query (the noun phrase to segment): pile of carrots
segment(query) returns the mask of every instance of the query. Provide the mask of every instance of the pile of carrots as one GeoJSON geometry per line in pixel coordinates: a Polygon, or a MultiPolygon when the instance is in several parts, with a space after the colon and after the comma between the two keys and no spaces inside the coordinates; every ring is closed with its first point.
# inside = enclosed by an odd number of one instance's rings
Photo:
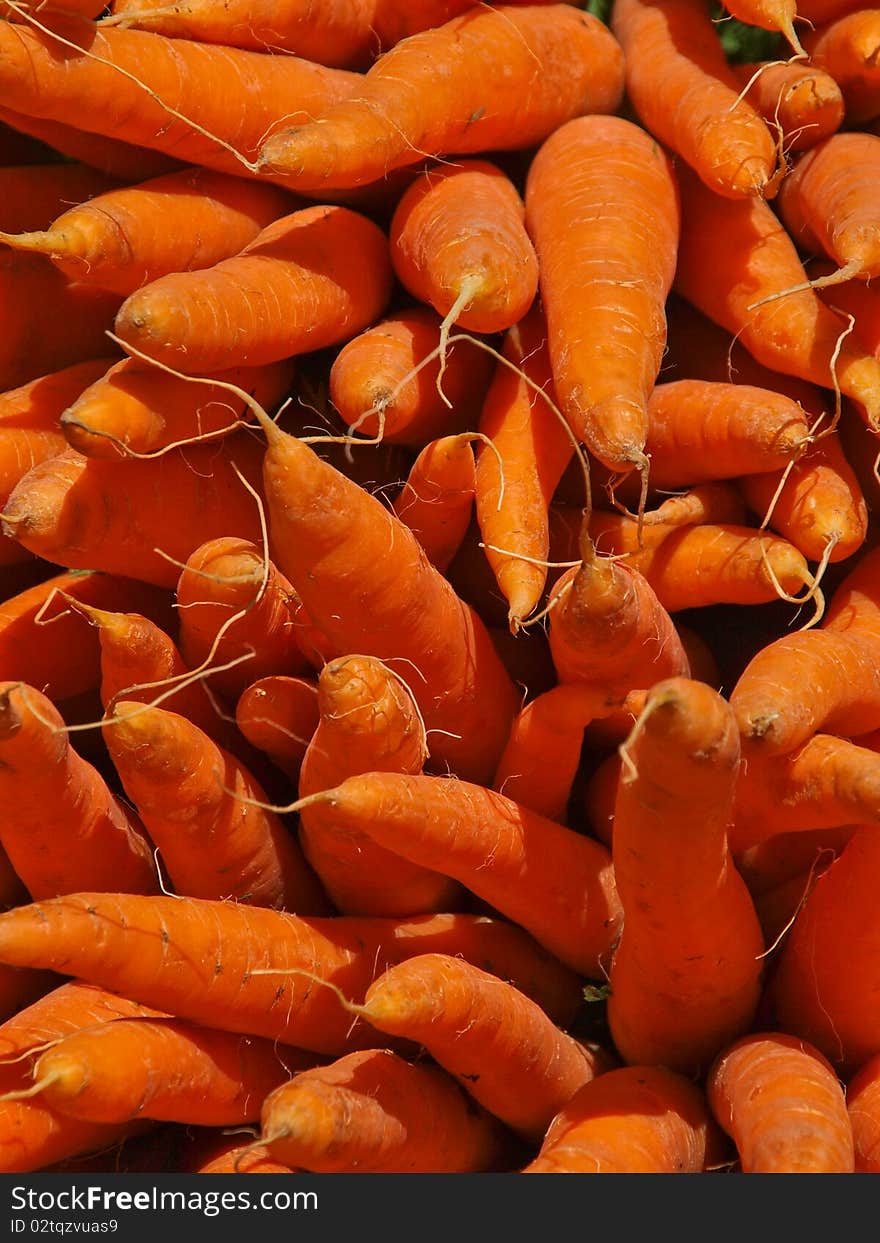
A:
{"type": "Polygon", "coordinates": [[[0,1172],[880,1172],[880,298],[880,12],[849,0],[613,0],[608,4],[442,0],[174,0],[4,0],[0,35],[0,1172]]]}

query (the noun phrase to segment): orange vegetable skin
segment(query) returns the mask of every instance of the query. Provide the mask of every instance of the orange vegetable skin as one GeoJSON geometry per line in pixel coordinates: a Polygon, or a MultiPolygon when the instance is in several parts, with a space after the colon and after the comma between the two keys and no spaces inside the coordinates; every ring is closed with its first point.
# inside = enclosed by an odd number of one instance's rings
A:
{"type": "Polygon", "coordinates": [[[475,493],[475,465],[471,434],[442,437],[428,443],[416,459],[404,485],[393,502],[393,512],[415,535],[431,563],[441,572],[445,572],[466,535],[470,523],[475,493]]]}
{"type": "Polygon", "coordinates": [[[851,6],[855,11],[839,11],[804,36],[804,45],[812,62],[824,69],[836,80],[844,95],[846,123],[850,126],[875,120],[880,113],[880,75],[877,64],[877,50],[880,37],[880,9],[869,4],[851,6]]]}
{"type": "Polygon", "coordinates": [[[648,423],[646,404],[659,372],[666,340],[665,303],[674,277],[679,226],[678,197],[669,159],[649,133],[621,117],[583,116],[564,125],[545,141],[529,167],[526,185],[526,222],[539,258],[541,295],[547,322],[549,349],[556,395],[573,431],[606,467],[625,471],[644,464],[643,452],[648,423]]]}
{"type": "Polygon", "coordinates": [[[844,101],[840,88],[834,78],[823,69],[813,64],[764,61],[732,65],[733,71],[742,88],[751,82],[746,98],[769,123],[781,126],[783,150],[795,152],[811,148],[841,128],[844,116],[844,101]]]}
{"type": "Polygon", "coordinates": [[[34,117],[0,107],[0,123],[11,127],[16,134],[32,137],[34,141],[45,145],[47,151],[60,153],[69,159],[85,164],[121,181],[132,183],[159,176],[181,167],[179,161],[146,148],[82,130],[74,126],[34,117]]]}
{"type": "Polygon", "coordinates": [[[78,162],[58,163],[36,163],[18,166],[4,162],[0,170],[0,229],[9,234],[48,228],[54,219],[72,202],[80,203],[115,186],[115,180],[98,170],[78,162]]]}
{"type": "Polygon", "coordinates": [[[880,1053],[867,1059],[855,1074],[851,1076],[846,1086],[846,1098],[855,1151],[855,1171],[874,1173],[880,1170],[880,1053]]]}
{"type": "Polygon", "coordinates": [[[278,675],[270,675],[249,685],[236,703],[235,716],[238,728],[251,744],[267,754],[276,766],[293,779],[297,779],[303,757],[319,720],[319,711],[316,685],[309,680],[278,675]]]}

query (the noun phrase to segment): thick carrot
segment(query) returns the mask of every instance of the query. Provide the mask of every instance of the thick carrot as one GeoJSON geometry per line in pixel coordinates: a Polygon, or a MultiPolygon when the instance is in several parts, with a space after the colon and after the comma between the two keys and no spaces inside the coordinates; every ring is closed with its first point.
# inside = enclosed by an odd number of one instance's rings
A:
{"type": "Polygon", "coordinates": [[[810,1174],[854,1172],[854,1139],[843,1088],[828,1060],[808,1043],[788,1034],[760,1031],[742,1037],[721,1053],[707,1074],[706,1094],[715,1119],[735,1141],[742,1173],[810,1174]]]}
{"type": "Polygon", "coordinates": [[[28,24],[0,23],[0,86],[4,107],[44,121],[69,123],[75,117],[76,128],[154,150],[186,162],[242,176],[249,173],[241,158],[253,159],[267,133],[319,114],[349,94],[361,82],[358,74],[327,68],[298,57],[277,56],[177,39],[142,31],[104,28],[99,24],[53,18],[45,31],[28,24]],[[246,107],[229,109],[229,92],[216,90],[217,81],[235,82],[235,97],[248,102],[246,107]]]}
{"type": "Polygon", "coordinates": [[[155,359],[194,375],[239,365],[261,365],[344,342],[378,318],[390,297],[392,278],[386,238],[377,225],[362,214],[338,206],[313,206],[286,215],[267,227],[237,255],[203,272],[176,272],[156,280],[128,297],[116,315],[115,330],[124,341],[155,359]]]}
{"type": "Polygon", "coordinates": [[[263,466],[272,559],[293,583],[311,619],[340,654],[357,653],[385,658],[410,684],[427,728],[433,766],[447,766],[469,781],[490,779],[516,709],[517,693],[478,614],[461,600],[446,579],[430,565],[412,533],[381,504],[297,439],[268,423],[268,445],[263,466]]]}
{"type": "Polygon", "coordinates": [[[664,307],[674,276],[679,226],[678,196],[669,158],[647,131],[622,117],[582,116],[558,128],[543,144],[529,167],[526,185],[526,222],[539,257],[541,295],[548,328],[548,344],[556,394],[573,431],[605,466],[626,471],[645,464],[643,452],[648,423],[646,403],[660,370],[666,338],[664,307]]]}
{"type": "Polygon", "coordinates": [[[123,464],[85,457],[71,449],[33,468],[14,489],[4,509],[3,532],[43,558],[73,568],[90,568],[129,575],[160,586],[174,588],[180,575],[179,563],[184,561],[197,546],[232,531],[245,540],[260,541],[259,513],[253,496],[242,482],[238,470],[252,485],[259,480],[262,449],[247,432],[228,437],[216,445],[197,445],[165,454],[161,459],[123,464]]]}
{"type": "Polygon", "coordinates": [[[642,125],[663,144],[679,154],[712,192],[732,198],[773,197],[782,168],[778,168],[775,141],[763,117],[741,96],[740,84],[728,64],[708,9],[698,0],[614,0],[610,23],[625,55],[627,94],[642,125]]]}
{"type": "Polygon", "coordinates": [[[360,1012],[379,1030],[417,1043],[465,1089],[481,1106],[527,1140],[540,1142],[551,1120],[581,1086],[614,1064],[609,1055],[590,1047],[559,1029],[536,1004],[509,984],[455,957],[429,954],[417,956],[386,970],[368,989],[360,1012]]]}
{"type": "Polygon", "coordinates": [[[7,682],[0,693],[0,748],[3,764],[0,774],[4,808],[0,830],[3,846],[34,900],[91,887],[152,894],[158,887],[151,851],[139,818],[112,792],[96,769],[73,750],[60,713],[48,698],[34,687],[7,682]]]}
{"type": "Polygon", "coordinates": [[[501,352],[511,366],[498,362],[481,411],[478,429],[493,442],[477,446],[476,469],[476,513],[486,554],[500,589],[509,605],[508,620],[512,633],[516,633],[522,621],[537,607],[546,582],[549,545],[548,507],[561,477],[574,452],[571,437],[542,394],[555,402],[543,311],[537,302],[525,317],[506,334],[501,352]]]}
{"type": "Polygon", "coordinates": [[[699,1073],[725,1045],[748,1029],[756,1012],[762,985],[764,939],[747,887],[732,865],[726,836],[740,759],[739,731],[730,705],[706,684],[677,677],[653,685],[643,711],[623,748],[626,772],[618,784],[614,814],[612,856],[624,914],[623,929],[610,966],[608,1020],[615,1047],[628,1063],[662,1064],[686,1074],[699,1073]]]}
{"type": "Polygon", "coordinates": [[[851,336],[843,337],[848,324],[827,307],[809,287],[755,306],[764,298],[804,284],[808,279],[792,239],[768,204],[756,198],[740,203],[714,194],[684,168],[678,169],[683,219],[675,281],[677,291],[717,324],[736,336],[755,359],[770,368],[829,389],[835,377],[842,392],[860,403],[871,426],[880,425],[880,363],[851,336]],[[719,236],[725,239],[710,273],[704,259],[719,236]]]}
{"type": "Polygon", "coordinates": [[[28,905],[0,915],[0,960],[10,965],[57,968],[187,1020],[225,1030],[269,1037],[313,1051],[337,1055],[360,1045],[378,1044],[380,1037],[365,1024],[352,1027],[352,1017],[330,989],[315,986],[314,974],[333,982],[347,998],[359,1003],[373,978],[395,962],[423,952],[460,953],[470,961],[512,980],[552,1015],[564,1010],[571,1019],[573,976],[560,964],[537,948],[524,931],[505,921],[467,915],[441,915],[408,920],[343,916],[307,918],[242,904],[163,896],[149,898],[115,893],[86,893],[28,905]]]}
{"type": "Polygon", "coordinates": [[[249,417],[249,409],[242,398],[219,385],[232,384],[250,394],[263,408],[273,412],[290,390],[294,368],[293,360],[283,360],[260,367],[242,367],[216,372],[214,377],[220,384],[190,382],[132,358],[125,358],[111,365],[68,405],[60,420],[68,444],[86,456],[116,459],[134,453],[152,453],[181,441],[215,436],[232,430],[249,417]]]}
{"type": "Polygon", "coordinates": [[[306,863],[288,826],[275,814],[256,804],[267,801],[264,791],[248,769],[185,718],[173,712],[119,699],[103,724],[103,734],[118,775],[160,855],[177,893],[207,899],[229,899],[308,914],[322,914],[328,909],[320,885],[306,863]]]}
{"type": "Polygon", "coordinates": [[[35,117],[0,107],[0,123],[10,126],[14,132],[45,144],[45,151],[58,153],[70,160],[80,162],[124,182],[132,183],[162,175],[180,167],[180,162],[158,152],[119,140],[92,133],[64,123],[35,117]]]}
{"type": "Polygon", "coordinates": [[[392,507],[394,513],[414,534],[432,565],[440,571],[445,572],[465,537],[471,520],[476,486],[473,436],[467,433],[439,438],[428,443],[417,457],[402,488],[395,498],[392,507]]]}
{"type": "Polygon", "coordinates": [[[874,1173],[880,1170],[880,1054],[876,1054],[866,1060],[849,1079],[846,1086],[846,1100],[854,1145],[855,1171],[861,1173],[874,1173]]]}
{"type": "MultiPolygon", "coordinates": [[[[398,675],[376,658],[353,655],[328,662],[320,672],[318,683],[319,721],[303,758],[298,787],[301,798],[338,785],[348,777],[372,771],[420,774],[427,756],[426,735],[411,693],[398,675]]],[[[317,803],[300,813],[300,840],[304,851],[337,909],[348,914],[399,915],[456,908],[461,898],[459,887],[442,873],[427,870],[374,843],[367,834],[353,832],[348,823],[337,824],[332,807],[317,803]]]]}
{"type": "Polygon", "coordinates": [[[319,120],[280,129],[263,144],[257,164],[266,173],[284,175],[293,188],[305,190],[344,188],[375,181],[393,169],[419,163],[426,155],[458,155],[535,146],[566,120],[586,112],[613,112],[620,102],[624,83],[621,50],[607,27],[592,15],[564,4],[496,10],[480,6],[440,26],[408,38],[377,60],[349,101],[327,108],[319,120]],[[499,64],[505,65],[504,76],[493,81],[491,107],[487,109],[486,74],[499,64]]]}
{"type": "MultiPolygon", "coordinates": [[[[782,943],[816,883],[838,856],[858,827],[851,825],[812,833],[780,834],[737,856],[737,866],[749,886],[767,945],[776,946],[782,943]],[[781,879],[767,880],[763,872],[766,854],[772,846],[776,853],[795,857],[800,866],[789,865],[781,879]],[[809,857],[800,853],[795,844],[795,839],[809,848],[809,857]]],[[[771,859],[769,869],[772,874],[775,859],[771,859]]]]}
{"type": "Polygon", "coordinates": [[[445,320],[473,333],[496,333],[510,328],[524,316],[534,300],[538,285],[538,261],[524,223],[525,207],[513,182],[498,166],[486,160],[466,159],[446,166],[428,167],[401,196],[388,230],[391,258],[397,279],[417,299],[432,306],[445,320]]]}
{"type": "Polygon", "coordinates": [[[719,1145],[703,1092],[688,1079],[661,1066],[630,1066],[610,1070],[585,1084],[553,1119],[537,1156],[523,1169],[524,1173],[696,1173],[705,1171],[719,1145]]]}
{"type": "Polygon", "coordinates": [[[33,1068],[33,1084],[49,1108],[75,1118],[102,1123],[122,1123],[142,1118],[196,1125],[230,1126],[258,1121],[264,1097],[296,1072],[315,1064],[315,1056],[268,1039],[215,1030],[172,1019],[121,1019],[69,1035],[38,1056],[33,1068]]]}
{"type": "Polygon", "coordinates": [[[601,974],[618,931],[619,906],[608,853],[603,846],[477,784],[425,775],[414,776],[376,771],[349,778],[336,788],[310,795],[311,801],[327,804],[339,829],[367,834],[373,841],[415,863],[453,877],[508,918],[520,924],[563,963],[593,978],[601,974]]]}
{"type": "Polygon", "coordinates": [[[438,382],[441,363],[439,351],[441,319],[432,308],[418,306],[398,312],[353,337],[337,352],[329,369],[329,394],[334,407],[351,429],[365,436],[380,436],[385,443],[419,446],[440,435],[462,431],[476,424],[480,403],[491,379],[491,356],[464,340],[453,341],[446,352],[441,394],[438,382]],[[436,355],[430,363],[424,361],[435,351],[436,355]]]}
{"type": "Polygon", "coordinates": [[[877,65],[877,52],[880,45],[880,10],[869,5],[861,5],[853,11],[836,14],[804,36],[804,45],[812,62],[829,73],[839,85],[844,97],[846,121],[851,127],[880,116],[880,72],[877,65]]]}
{"type": "Polygon", "coordinates": [[[18,166],[5,164],[0,169],[0,229],[9,234],[48,228],[54,219],[71,203],[81,203],[114,187],[118,183],[98,170],[77,162],[36,164],[18,166]]]}
{"type": "Polygon", "coordinates": [[[97,1151],[104,1151],[129,1133],[129,1127],[91,1123],[64,1116],[35,1100],[0,1101],[0,1173],[39,1172],[66,1159],[97,1151]]]}
{"type": "Polygon", "coordinates": [[[761,61],[735,64],[731,67],[742,89],[750,84],[746,98],[757,110],[771,128],[778,126],[781,131],[782,148],[790,153],[808,149],[839,130],[844,120],[844,100],[839,86],[831,74],[816,65],[796,61],[786,62],[761,61]]]}
{"type": "Polygon", "coordinates": [[[235,709],[236,725],[251,744],[267,754],[276,766],[295,782],[298,778],[302,760],[319,719],[317,687],[313,681],[282,675],[271,675],[251,683],[237,701],[235,709]]]}
{"type": "Polygon", "coordinates": [[[0,1024],[0,1070],[5,1084],[13,1071],[23,1078],[25,1070],[33,1064],[22,1059],[21,1055],[30,1052],[35,1057],[42,1047],[73,1032],[122,1019],[156,1018],[165,1017],[159,1012],[82,980],[69,980],[60,984],[0,1024]]]}
{"type": "Polygon", "coordinates": [[[286,1164],[319,1173],[452,1173],[485,1172],[505,1168],[512,1145],[502,1126],[486,1112],[476,1109],[452,1077],[431,1063],[411,1063],[389,1049],[374,1049],[348,1054],[327,1066],[301,1072],[266,1098],[262,1112],[260,1141],[270,1155],[286,1164]]]}

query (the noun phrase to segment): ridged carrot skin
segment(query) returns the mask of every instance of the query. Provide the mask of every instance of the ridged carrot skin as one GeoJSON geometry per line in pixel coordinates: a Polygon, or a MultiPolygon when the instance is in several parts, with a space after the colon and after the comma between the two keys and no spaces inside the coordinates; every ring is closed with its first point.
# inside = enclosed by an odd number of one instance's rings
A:
{"type": "Polygon", "coordinates": [[[658,376],[666,340],[665,304],[675,272],[679,227],[678,195],[669,158],[647,131],[619,116],[582,116],[558,128],[542,145],[529,167],[525,191],[526,221],[540,262],[540,286],[556,395],[573,431],[606,467],[627,471],[642,463],[648,425],[647,400],[658,376]]]}
{"type": "Polygon", "coordinates": [[[803,49],[793,24],[798,15],[796,0],[733,0],[727,11],[740,22],[766,30],[783,34],[796,54],[803,54],[803,49]]]}
{"type": "Polygon", "coordinates": [[[880,12],[871,5],[848,6],[856,11],[841,11],[832,15],[805,34],[803,42],[812,62],[827,71],[839,85],[844,96],[846,121],[849,127],[872,121],[880,114],[880,75],[877,64],[877,50],[880,37],[880,12]]]}
{"type": "MultiPolygon", "coordinates": [[[[475,8],[474,0],[375,0],[373,18],[373,25],[382,50],[386,50],[403,39],[451,20],[467,10],[475,8]]],[[[526,4],[529,0],[508,0],[514,5],[526,4]]],[[[538,4],[552,3],[556,0],[537,0],[538,4]]]]}
{"type": "Polygon", "coordinates": [[[277,767],[293,780],[297,780],[305,752],[319,720],[317,685],[309,679],[271,675],[251,683],[236,703],[235,716],[238,729],[253,746],[266,753],[277,767]]]}
{"type": "Polygon", "coordinates": [[[627,93],[642,125],[661,142],[680,155],[712,192],[732,198],[772,197],[778,180],[775,143],[767,124],[750,103],[738,99],[742,89],[728,64],[709,12],[699,0],[614,0],[610,24],[625,53],[627,93]]]}
{"type": "Polygon", "coordinates": [[[316,190],[353,187],[379,179],[395,168],[419,163],[426,155],[458,155],[535,146],[566,120],[587,112],[613,112],[620,103],[623,87],[623,59],[619,46],[607,27],[592,15],[565,4],[493,8],[477,7],[438,27],[411,36],[382,56],[368,71],[349,102],[325,109],[319,121],[279,130],[263,144],[257,166],[266,173],[283,176],[293,190],[316,190]],[[486,109],[484,76],[497,64],[505,64],[505,74],[494,82],[491,108],[486,109]]]}
{"type": "Polygon", "coordinates": [[[393,512],[415,535],[432,565],[444,574],[467,534],[474,505],[476,474],[472,434],[464,434],[440,437],[428,443],[415,460],[404,484],[392,503],[393,512]]]}
{"type": "Polygon", "coordinates": [[[764,118],[767,123],[781,127],[782,148],[787,152],[797,152],[811,148],[840,129],[844,118],[844,99],[839,86],[831,74],[816,65],[802,62],[778,63],[765,61],[735,64],[731,67],[742,89],[751,82],[746,98],[764,118]]]}
{"type": "Polygon", "coordinates": [[[0,123],[8,126],[18,135],[27,136],[66,157],[96,169],[123,182],[134,183],[167,173],[181,167],[180,161],[150,149],[82,130],[74,126],[29,115],[0,107],[0,123]]]}
{"type": "Polygon", "coordinates": [[[880,1170],[880,1053],[868,1058],[846,1084],[846,1099],[855,1148],[855,1172],[874,1173],[880,1170]]]}
{"type": "Polygon", "coordinates": [[[22,1074],[33,1062],[18,1061],[20,1055],[80,1029],[122,1019],[164,1017],[160,1012],[80,980],[62,982],[0,1025],[0,1073],[6,1075],[7,1071],[3,1064],[7,1062],[14,1064],[16,1072],[22,1074]]]}

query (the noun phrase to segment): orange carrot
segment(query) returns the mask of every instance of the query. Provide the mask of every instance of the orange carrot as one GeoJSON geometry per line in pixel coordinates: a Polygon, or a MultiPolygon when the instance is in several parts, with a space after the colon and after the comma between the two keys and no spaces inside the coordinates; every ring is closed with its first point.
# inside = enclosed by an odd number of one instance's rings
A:
{"type": "Polygon", "coordinates": [[[151,851],[139,818],[109,789],[101,775],[72,749],[61,715],[48,698],[33,687],[6,682],[0,692],[0,750],[4,764],[0,770],[4,810],[0,830],[3,846],[33,898],[50,897],[91,886],[133,893],[152,893],[158,888],[151,851]]]}
{"type": "Polygon", "coordinates": [[[236,704],[235,715],[238,728],[250,743],[266,753],[277,767],[295,782],[298,778],[301,763],[319,719],[317,688],[312,681],[280,675],[271,675],[254,681],[243,693],[236,704]]]}
{"type": "Polygon", "coordinates": [[[490,380],[492,363],[489,355],[463,339],[452,342],[446,353],[441,395],[438,384],[441,361],[439,355],[430,363],[424,362],[439,346],[441,320],[432,308],[419,306],[399,312],[353,337],[337,353],[329,370],[329,393],[333,405],[352,430],[370,437],[380,435],[384,443],[422,446],[428,440],[444,434],[462,431],[476,424],[479,406],[490,380]]]}
{"type": "Polygon", "coordinates": [[[0,169],[0,229],[9,234],[44,229],[71,203],[81,203],[114,187],[115,181],[98,170],[77,162],[12,166],[5,164],[0,169]]]}
{"type": "Polygon", "coordinates": [[[719,1145],[703,1092],[683,1076],[661,1066],[629,1066],[611,1070],[584,1085],[553,1119],[537,1156],[524,1168],[523,1173],[694,1173],[705,1171],[719,1145]]]}
{"type": "Polygon", "coordinates": [[[766,945],[775,947],[782,943],[818,880],[837,858],[859,826],[849,825],[830,830],[777,835],[737,855],[736,864],[748,886],[763,930],[766,945]],[[779,856],[787,856],[786,866],[779,866],[779,856]]]}
{"type": "Polygon", "coordinates": [[[212,1130],[210,1134],[210,1143],[198,1146],[196,1155],[189,1161],[182,1172],[204,1174],[288,1174],[292,1172],[289,1167],[270,1157],[265,1147],[241,1142],[238,1136],[225,1137],[212,1130]]]}
{"type": "Polygon", "coordinates": [[[742,1173],[854,1173],[854,1139],[843,1089],[827,1059],[807,1042],[783,1033],[756,1032],[743,1037],[722,1052],[708,1072],[706,1092],[710,1107],[719,1124],[735,1141],[742,1173]]]}
{"type": "Polygon", "coordinates": [[[386,1048],[348,1054],[327,1066],[301,1072],[266,1098],[262,1113],[260,1142],[273,1159],[319,1173],[460,1173],[503,1169],[512,1145],[499,1123],[475,1107],[450,1075],[429,1063],[411,1063],[386,1048]]]}
{"type": "Polygon", "coordinates": [[[442,437],[428,443],[415,460],[403,487],[395,498],[392,507],[394,513],[414,534],[432,565],[440,571],[445,572],[466,535],[470,523],[475,493],[475,465],[471,433],[442,437]]]}
{"type": "Polygon", "coordinates": [[[866,1060],[850,1078],[846,1086],[846,1101],[855,1149],[855,1172],[873,1173],[880,1169],[880,1076],[880,1054],[876,1054],[866,1060]]]}
{"type": "Polygon", "coordinates": [[[103,725],[104,739],[128,797],[136,807],[178,894],[208,899],[227,899],[310,914],[323,914],[327,908],[322,889],[303,858],[294,838],[281,818],[256,804],[267,801],[264,791],[248,769],[185,718],[171,711],[118,699],[103,725]]]}
{"type": "Polygon", "coordinates": [[[775,143],[766,122],[748,101],[739,98],[741,89],[733,70],[729,67],[709,12],[699,0],[615,0],[611,14],[612,28],[625,54],[627,93],[641,124],[662,143],[679,154],[706,186],[719,195],[736,198],[773,195],[782,169],[777,167],[775,143]]]}
{"type": "Polygon", "coordinates": [[[877,66],[877,51],[880,44],[880,9],[863,4],[852,11],[835,14],[804,36],[804,45],[812,62],[829,73],[839,85],[844,96],[847,125],[856,125],[880,116],[880,73],[877,66]]]}
{"type": "Polygon", "coordinates": [[[180,162],[170,157],[146,148],[85,131],[71,125],[35,117],[0,107],[0,123],[11,126],[14,132],[45,144],[45,151],[58,153],[72,160],[85,164],[119,180],[131,183],[162,175],[180,167],[180,162]]]}
{"type": "Polygon", "coordinates": [[[282,432],[270,421],[265,424],[268,444],[263,467],[272,559],[293,583],[310,617],[340,654],[359,653],[389,660],[411,687],[427,728],[433,766],[447,766],[467,780],[490,779],[516,709],[517,694],[477,613],[461,600],[445,578],[430,565],[412,533],[376,499],[319,458],[306,444],[282,432]]]}
{"type": "Polygon", "coordinates": [[[481,1106],[527,1140],[540,1141],[552,1119],[581,1086],[614,1064],[610,1057],[559,1030],[533,1001],[505,982],[453,956],[430,954],[417,956],[386,970],[369,988],[359,1012],[381,1031],[416,1042],[466,1090],[481,1106]]]}
{"type": "Polygon", "coordinates": [[[610,967],[608,1021],[615,1046],[625,1062],[662,1065],[688,1074],[700,1072],[728,1042],[749,1029],[761,992],[764,942],[753,904],[743,880],[732,866],[726,837],[740,758],[739,734],[731,706],[706,684],[676,677],[656,684],[648,692],[645,707],[622,750],[626,771],[618,784],[614,814],[612,857],[624,914],[623,930],[610,967]]]}
{"type": "MultiPolygon", "coordinates": [[[[374,28],[382,49],[385,50],[409,36],[443,24],[467,10],[478,7],[473,0],[375,0],[373,19],[374,28]]],[[[509,4],[517,5],[525,3],[538,4],[551,3],[555,0],[508,0],[509,4]]]]}
{"type": "Polygon", "coordinates": [[[669,159],[647,131],[620,117],[585,116],[567,123],[547,139],[530,165],[526,185],[526,222],[534,241],[541,268],[540,283],[555,390],[572,429],[602,463],[612,469],[625,471],[645,465],[643,452],[648,422],[646,403],[658,375],[666,340],[664,305],[673,281],[679,226],[678,196],[669,159]]]}
{"type": "Polygon", "coordinates": [[[82,980],[70,980],[61,983],[0,1025],[0,1074],[8,1077],[13,1069],[21,1076],[28,1065],[19,1055],[30,1052],[35,1055],[43,1046],[76,1031],[121,1019],[156,1018],[165,1017],[159,1012],[82,980]]]}
{"type": "Polygon", "coordinates": [[[0,1173],[9,1173],[41,1171],[68,1158],[106,1149],[130,1133],[127,1127],[91,1123],[61,1115],[35,1100],[0,1101],[0,1173]]]}
{"type": "Polygon", "coordinates": [[[509,329],[525,315],[534,300],[538,285],[538,261],[524,224],[525,208],[515,185],[498,166],[486,160],[467,159],[448,166],[428,167],[401,196],[389,227],[390,257],[399,282],[417,299],[432,306],[445,320],[473,333],[493,333],[509,329]]]}
{"type": "Polygon", "coordinates": [[[495,9],[478,7],[442,25],[412,36],[390,50],[371,67],[350,100],[327,108],[319,120],[278,130],[261,148],[257,166],[268,174],[283,174],[294,189],[319,190],[357,186],[379,179],[393,169],[415,164],[427,155],[462,155],[535,146],[566,120],[586,112],[613,112],[620,102],[623,85],[622,55],[614,37],[600,20],[565,3],[543,6],[495,9]],[[495,81],[491,108],[487,109],[484,82],[488,66],[505,64],[504,76],[495,81]]]}
{"type": "Polygon", "coordinates": [[[367,217],[343,207],[312,206],[280,218],[266,228],[236,256],[202,272],[176,272],[155,281],[126,298],[115,320],[116,333],[126,342],[155,359],[194,375],[239,365],[260,365],[343,342],[380,316],[390,296],[392,277],[385,234],[367,217]],[[356,282],[349,280],[354,271],[360,273],[356,282]]]}
{"type": "Polygon", "coordinates": [[[786,62],[761,61],[731,65],[741,89],[750,84],[746,97],[771,128],[778,126],[781,131],[781,142],[784,150],[794,152],[809,149],[840,129],[844,118],[844,100],[839,86],[831,74],[816,65],[794,61],[786,62]]]}
{"type": "Polygon", "coordinates": [[[794,27],[794,22],[799,15],[796,0],[733,0],[724,5],[728,12],[739,21],[768,31],[781,33],[787,40],[796,55],[804,56],[804,51],[794,27]]]}

